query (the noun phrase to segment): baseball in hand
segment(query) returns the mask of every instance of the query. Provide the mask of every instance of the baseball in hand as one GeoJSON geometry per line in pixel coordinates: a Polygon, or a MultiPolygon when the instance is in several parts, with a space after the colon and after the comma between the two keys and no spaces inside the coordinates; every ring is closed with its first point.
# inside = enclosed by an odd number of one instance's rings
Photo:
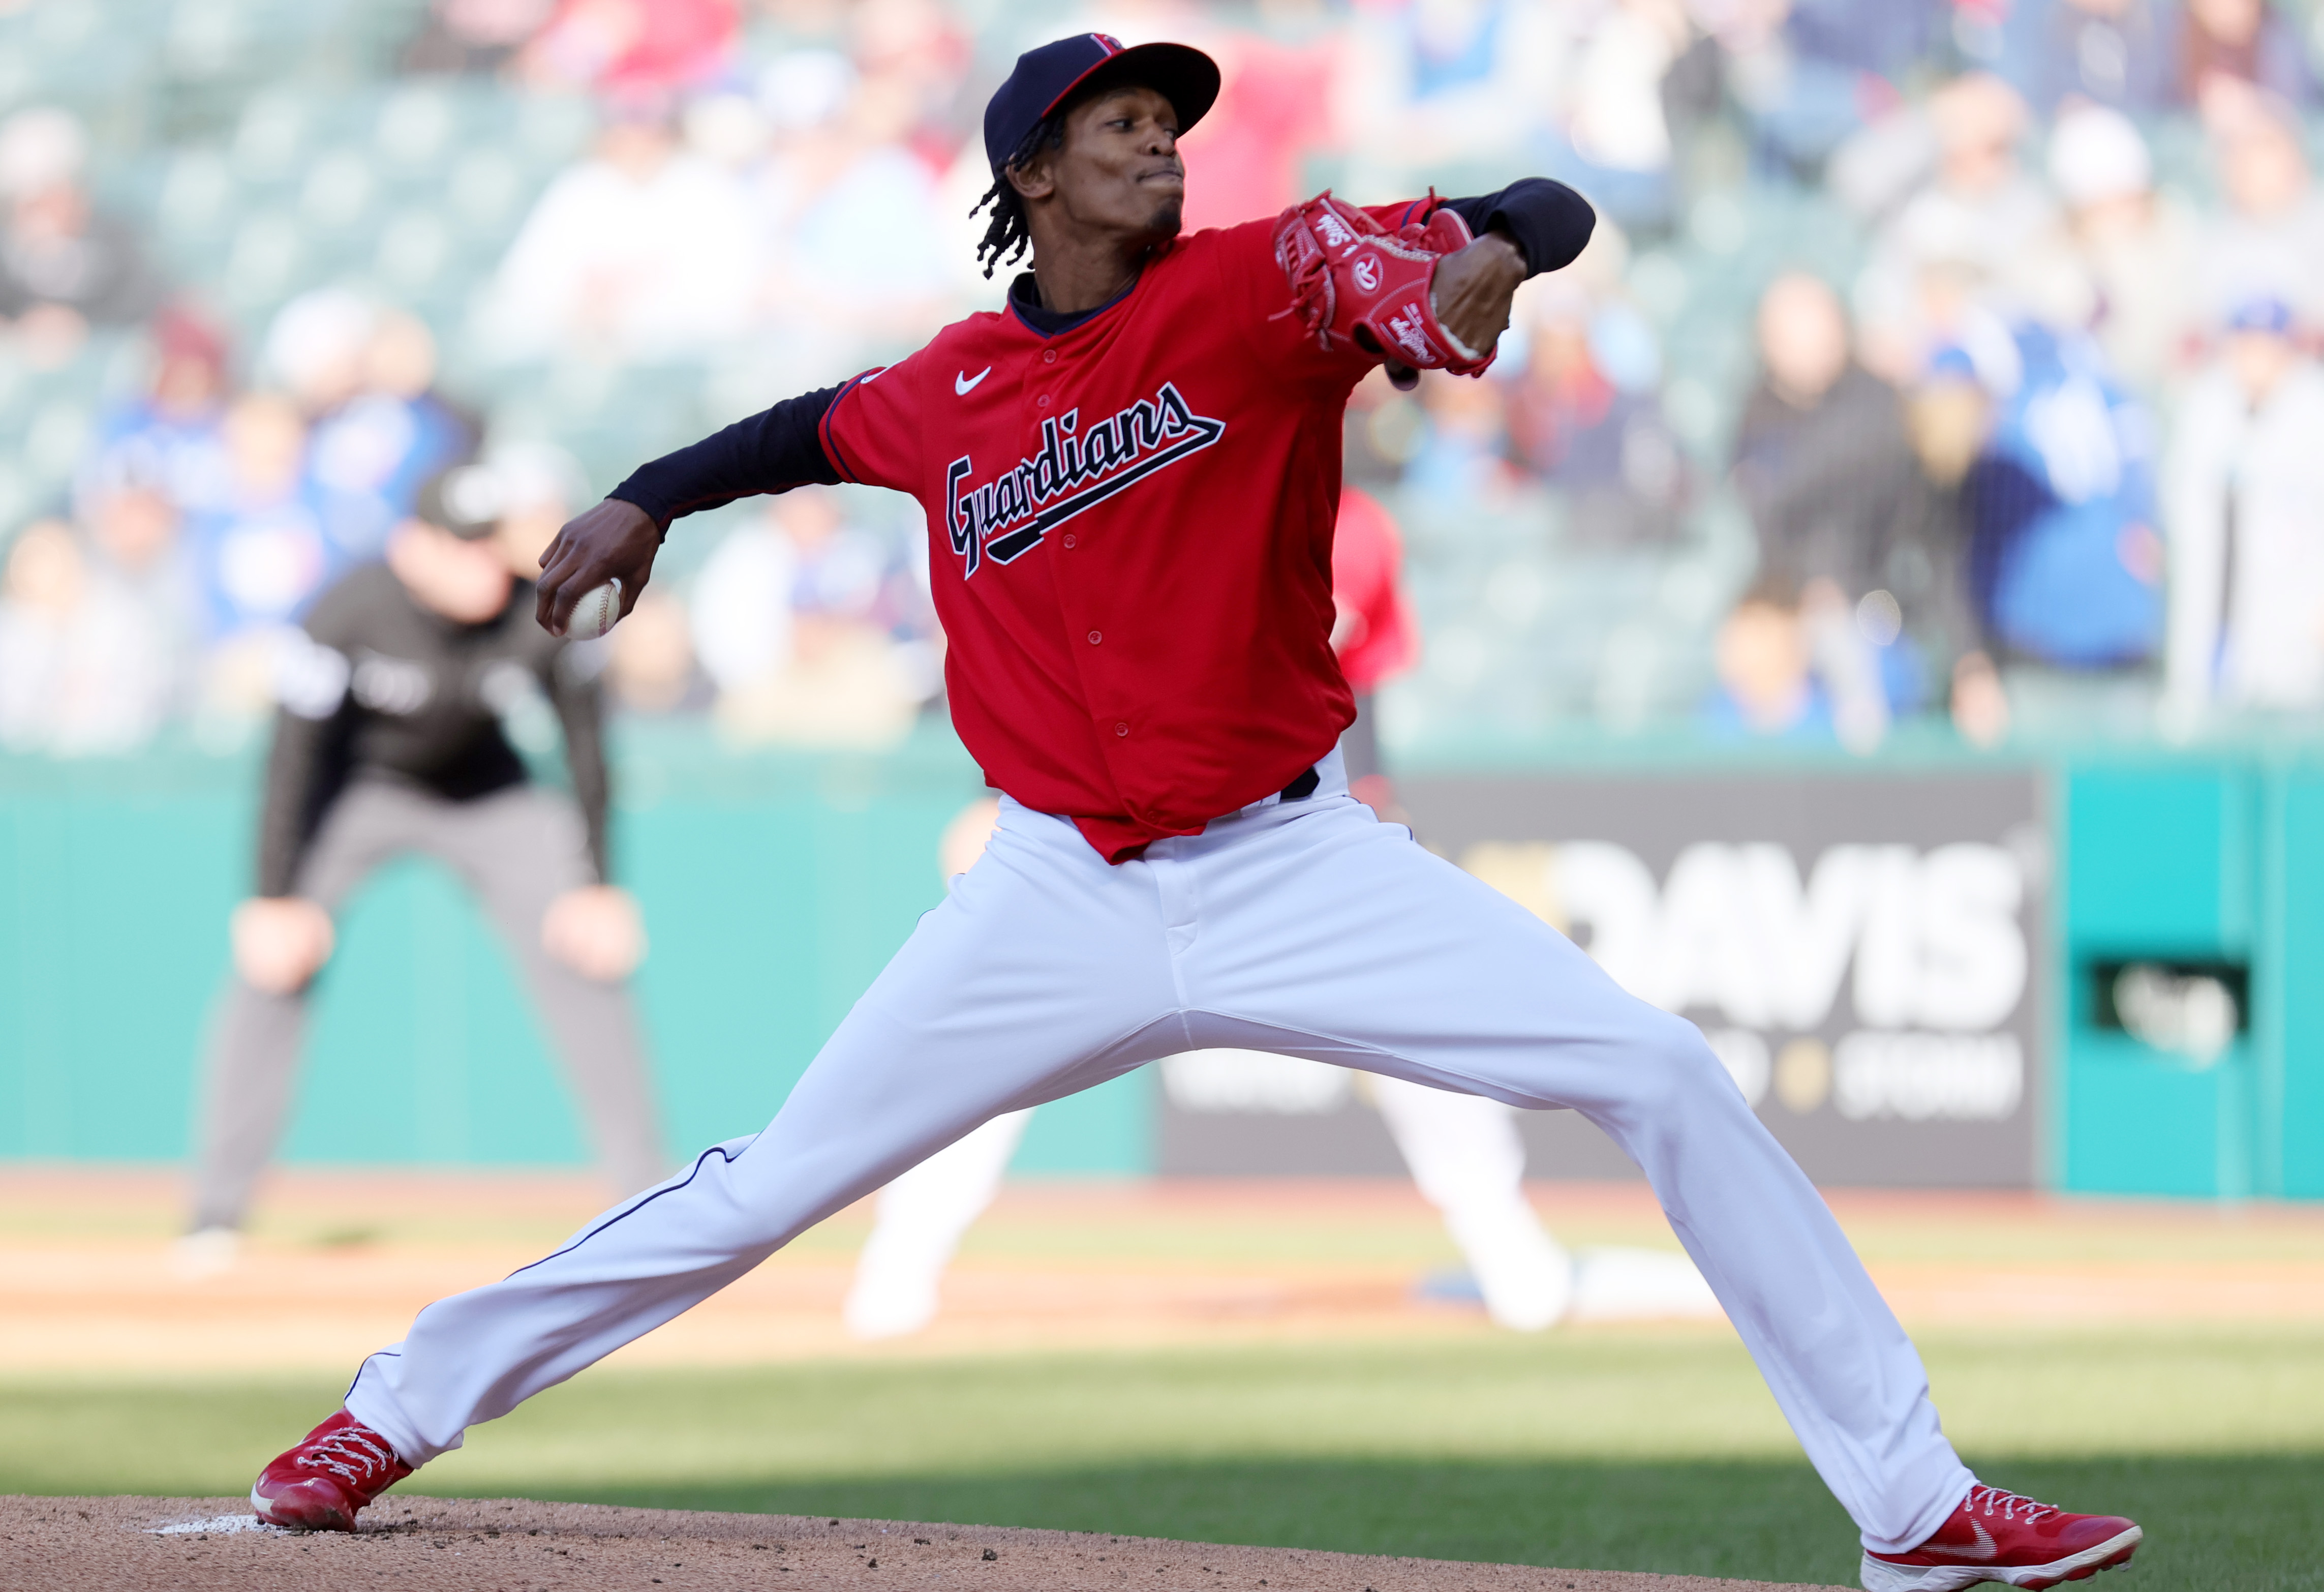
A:
{"type": "Polygon", "coordinates": [[[567,624],[566,635],[573,641],[591,640],[604,635],[620,620],[622,608],[622,583],[617,576],[585,593],[575,605],[567,624]]]}

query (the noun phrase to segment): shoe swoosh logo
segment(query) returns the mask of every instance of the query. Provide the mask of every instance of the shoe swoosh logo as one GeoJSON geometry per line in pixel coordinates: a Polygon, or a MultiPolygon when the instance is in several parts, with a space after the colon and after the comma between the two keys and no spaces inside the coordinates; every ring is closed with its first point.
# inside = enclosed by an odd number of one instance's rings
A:
{"type": "Polygon", "coordinates": [[[989,366],[972,378],[964,372],[955,373],[955,395],[964,396],[973,390],[989,375],[992,366],[989,366]]]}
{"type": "Polygon", "coordinates": [[[1932,1557],[1939,1557],[1969,1562],[1990,1562],[1997,1559],[2000,1551],[1993,1537],[1981,1523],[1971,1523],[1975,1541],[1974,1545],[1936,1547],[1932,1544],[1920,1550],[1932,1557]]]}

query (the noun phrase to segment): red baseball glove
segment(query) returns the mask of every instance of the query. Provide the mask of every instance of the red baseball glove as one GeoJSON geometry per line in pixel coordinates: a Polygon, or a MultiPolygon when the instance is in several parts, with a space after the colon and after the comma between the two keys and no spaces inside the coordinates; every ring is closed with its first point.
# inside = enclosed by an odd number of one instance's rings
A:
{"type": "Polygon", "coordinates": [[[1458,212],[1433,205],[1427,218],[1390,232],[1366,212],[1338,200],[1328,190],[1280,214],[1273,238],[1294,301],[1282,314],[1297,313],[1325,350],[1344,339],[1400,365],[1476,376],[1491,366],[1494,352],[1479,353],[1464,346],[1437,318],[1431,289],[1437,261],[1472,242],[1472,234],[1458,212]]]}

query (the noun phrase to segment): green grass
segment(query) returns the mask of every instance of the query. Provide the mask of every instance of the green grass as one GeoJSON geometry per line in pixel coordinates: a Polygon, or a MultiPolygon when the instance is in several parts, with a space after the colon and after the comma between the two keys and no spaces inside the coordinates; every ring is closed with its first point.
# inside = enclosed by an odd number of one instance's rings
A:
{"type": "MultiPolygon", "coordinates": [[[[1126,1467],[979,1478],[935,1476],[700,1490],[624,1488],[589,1494],[595,1502],[895,1519],[982,1522],[1404,1555],[1854,1585],[1858,1555],[1851,1525],[1804,1462],[1418,1461],[1370,1460],[1126,1467]]],[[[2324,1586],[2313,1562],[2315,1504],[2324,1483],[2324,1457],[2234,1457],[2010,1463],[1993,1471],[2030,1494],[2092,1501],[2142,1519],[2153,1538],[2138,1558],[2140,1585],[2209,1592],[2289,1592],[2324,1586]]]]}
{"type": "MultiPolygon", "coordinates": [[[[540,1398],[429,1467],[416,1486],[431,1493],[530,1495],[673,1506],[1023,1524],[1353,1550],[1853,1584],[1853,1532],[1796,1451],[1739,1347],[1720,1335],[1645,1333],[941,1360],[856,1359],[726,1372],[598,1370],[540,1398]]],[[[1955,1439],[1988,1478],[2070,1506],[2135,1513],[2150,1529],[2137,1585],[2239,1592],[2324,1587],[2311,1563],[2324,1470],[2324,1340],[2310,1331],[1929,1337],[1923,1347],[1955,1439]]],[[[337,1402],[337,1382],[143,1386],[51,1381],[0,1384],[0,1492],[240,1493],[258,1465],[337,1402]]]]}

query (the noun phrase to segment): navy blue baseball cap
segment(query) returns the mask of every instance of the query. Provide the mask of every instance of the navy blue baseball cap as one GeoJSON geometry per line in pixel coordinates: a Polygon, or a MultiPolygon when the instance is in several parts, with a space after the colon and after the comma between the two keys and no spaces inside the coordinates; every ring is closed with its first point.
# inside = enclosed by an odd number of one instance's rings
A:
{"type": "Polygon", "coordinates": [[[1127,47],[1109,34],[1089,32],[1059,40],[1020,54],[1011,74],[989,101],[982,124],[988,157],[996,173],[1037,126],[1077,91],[1128,84],[1151,88],[1169,100],[1178,118],[1180,134],[1191,129],[1213,105],[1222,82],[1219,69],[1209,56],[1186,45],[1160,42],[1127,47]]]}

